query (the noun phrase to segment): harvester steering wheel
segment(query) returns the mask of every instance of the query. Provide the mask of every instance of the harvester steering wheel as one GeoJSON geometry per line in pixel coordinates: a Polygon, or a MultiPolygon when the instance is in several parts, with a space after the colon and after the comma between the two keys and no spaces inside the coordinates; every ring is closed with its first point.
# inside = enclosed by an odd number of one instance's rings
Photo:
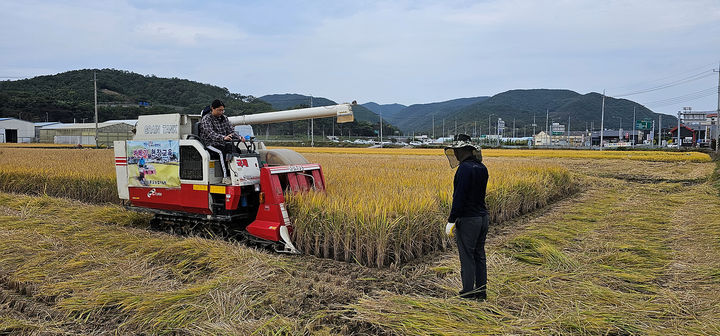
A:
{"type": "Polygon", "coordinates": [[[242,153],[243,151],[240,146],[240,143],[243,143],[245,146],[245,150],[248,152],[254,152],[255,148],[254,137],[246,137],[245,141],[237,139],[234,139],[227,141],[233,143],[238,152],[238,153],[242,153]]]}

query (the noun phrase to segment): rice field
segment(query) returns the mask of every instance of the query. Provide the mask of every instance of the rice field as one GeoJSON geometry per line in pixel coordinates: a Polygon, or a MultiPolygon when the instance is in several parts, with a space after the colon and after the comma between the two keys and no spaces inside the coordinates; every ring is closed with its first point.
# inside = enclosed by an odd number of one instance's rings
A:
{"type": "MultiPolygon", "coordinates": [[[[96,205],[60,198],[0,193],[0,334],[23,335],[66,334],[310,335],[467,335],[471,334],[576,335],[720,335],[720,307],[716,302],[720,283],[720,225],[717,169],[713,163],[523,157],[486,157],[493,191],[507,208],[519,209],[517,213],[495,212],[487,242],[489,295],[484,303],[457,298],[460,283],[458,254],[431,237],[440,235],[447,213],[451,170],[442,156],[397,154],[374,155],[306,153],[309,160],[323,164],[328,187],[327,194],[292,196],[299,240],[311,255],[291,256],[275,254],[227,241],[170,235],[147,230],[147,218],[112,205],[96,205]],[[522,217],[519,200],[553,196],[533,192],[556,184],[567,187],[569,183],[581,181],[581,191],[522,217]],[[373,234],[403,242],[400,252],[365,249],[373,234]],[[343,217],[356,240],[347,243],[335,228],[343,217]],[[334,235],[332,240],[303,239],[302,232],[334,235]],[[417,253],[437,251],[418,260],[397,263],[420,255],[404,255],[408,249],[417,253]],[[396,168],[402,165],[408,172],[398,177],[396,168]],[[351,250],[345,259],[345,245],[360,250],[351,250]],[[415,210],[422,215],[404,218],[415,210]],[[370,223],[366,232],[357,228],[370,223]]],[[[65,193],[80,179],[93,175],[114,185],[111,152],[104,150],[59,150],[0,148],[0,173],[27,185],[65,184],[65,193]],[[37,168],[39,178],[29,182],[17,174],[30,173],[37,168]],[[90,170],[69,172],[84,163],[90,170]],[[68,180],[53,180],[53,173],[68,180]]],[[[87,191],[72,198],[96,197],[87,191]]],[[[29,193],[43,194],[42,190],[28,187],[29,193]]]]}
{"type": "MultiPolygon", "coordinates": [[[[563,150],[541,149],[482,149],[483,157],[530,157],[553,158],[586,159],[616,159],[644,161],[669,162],[710,162],[711,158],[708,154],[699,152],[677,152],[655,151],[609,150],[602,151],[596,150],[563,150]]],[[[293,150],[302,153],[371,154],[406,155],[426,155],[431,156],[442,155],[442,149],[420,149],[416,148],[410,149],[384,148],[342,148],[320,147],[294,147],[293,150]]]]}
{"type": "MultiPolygon", "coordinates": [[[[327,189],[326,193],[310,193],[288,196],[289,208],[295,227],[295,241],[300,249],[316,256],[380,267],[403,263],[423,256],[431,252],[445,249],[450,245],[443,232],[452,199],[452,182],[455,170],[451,169],[444,156],[323,154],[319,153],[306,153],[308,159],[325,167],[327,189]]],[[[578,190],[578,180],[565,168],[552,164],[517,163],[491,159],[486,161],[490,175],[486,200],[492,222],[496,223],[506,221],[546,205],[578,190]]]]}
{"type": "MultiPolygon", "coordinates": [[[[322,148],[295,148],[324,168],[328,187],[327,193],[310,193],[288,197],[289,209],[296,230],[293,238],[297,246],[305,253],[321,257],[378,267],[395,266],[452,246],[442,232],[451,203],[453,174],[441,150],[432,149],[322,148]]],[[[589,162],[588,157],[624,162],[639,160],[676,162],[682,165],[698,165],[710,158],[705,154],[697,153],[519,150],[485,149],[483,153],[490,172],[487,201],[492,223],[503,222],[532,211],[579,190],[579,180],[567,169],[556,164],[555,158],[569,157],[575,162],[589,162]]],[[[90,149],[8,148],[0,147],[0,188],[5,191],[42,195],[60,196],[95,203],[119,203],[116,190],[112,151],[90,149]]]]}
{"type": "MultiPolygon", "coordinates": [[[[294,148],[313,162],[318,162],[324,167],[328,188],[327,193],[310,193],[288,197],[289,209],[296,228],[293,239],[303,252],[321,257],[379,267],[398,265],[436,251],[446,250],[450,245],[442,232],[451,200],[453,171],[439,149],[322,148],[294,148]]],[[[618,162],[633,162],[644,159],[649,164],[666,161],[690,167],[701,164],[710,158],[703,153],[650,152],[515,150],[499,150],[487,149],[482,151],[490,172],[487,200],[492,222],[503,222],[532,211],[578,190],[579,180],[565,167],[558,166],[554,160],[565,156],[575,170],[579,163],[590,163],[589,171],[596,171],[592,162],[596,158],[618,162]]],[[[74,149],[0,148],[0,188],[5,191],[42,195],[60,196],[95,203],[118,203],[112,150],[74,149]]]]}
{"type": "MultiPolygon", "coordinates": [[[[443,155],[366,155],[306,153],[309,160],[320,163],[324,167],[328,188],[327,193],[310,193],[288,197],[290,214],[295,226],[294,239],[299,248],[305,252],[326,258],[354,262],[364,265],[382,267],[409,261],[434,251],[444,250],[450,245],[442,231],[451,201],[453,173],[443,155]]],[[[0,185],[7,191],[45,195],[57,195],[90,202],[117,202],[112,154],[111,150],[74,150],[52,149],[35,150],[8,148],[0,150],[0,185]]],[[[488,188],[487,201],[492,221],[501,222],[531,211],[577,190],[577,182],[566,169],[556,165],[525,163],[521,165],[491,159],[488,163],[491,173],[488,188]]]]}
{"type": "Polygon", "coordinates": [[[19,193],[65,197],[93,203],[118,203],[113,156],[112,150],[75,149],[21,148],[8,148],[0,147],[0,190],[19,193]]]}

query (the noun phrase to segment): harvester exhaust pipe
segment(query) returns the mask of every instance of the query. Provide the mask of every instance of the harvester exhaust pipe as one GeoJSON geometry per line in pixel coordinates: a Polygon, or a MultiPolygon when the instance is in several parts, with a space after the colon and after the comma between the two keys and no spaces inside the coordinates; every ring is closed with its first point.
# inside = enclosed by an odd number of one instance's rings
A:
{"type": "Polygon", "coordinates": [[[276,252],[294,254],[300,254],[300,251],[295,248],[290,239],[290,235],[288,230],[286,226],[282,225],[279,229],[280,236],[282,240],[285,245],[283,250],[276,250],[276,252]]]}

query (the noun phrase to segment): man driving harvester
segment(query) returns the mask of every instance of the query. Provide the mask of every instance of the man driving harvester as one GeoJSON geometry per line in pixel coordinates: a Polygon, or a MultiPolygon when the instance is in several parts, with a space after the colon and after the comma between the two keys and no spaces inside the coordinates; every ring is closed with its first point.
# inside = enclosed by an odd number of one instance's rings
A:
{"type": "Polygon", "coordinates": [[[451,210],[446,227],[446,232],[450,238],[456,235],[456,242],[458,247],[461,269],[462,290],[460,292],[460,297],[480,300],[485,300],[487,296],[487,278],[486,257],[484,247],[489,224],[489,217],[485,201],[487,182],[489,177],[487,168],[482,162],[482,158],[480,146],[473,144],[469,135],[458,134],[451,145],[445,148],[445,153],[449,160],[451,168],[458,167],[454,179],[454,190],[451,210]]]}
{"type": "Polygon", "coordinates": [[[210,111],[202,116],[199,126],[199,135],[201,141],[209,151],[216,153],[219,157],[223,174],[223,183],[229,183],[227,174],[225,154],[232,153],[231,144],[226,141],[238,140],[243,142],[246,140],[239,136],[234,130],[228,119],[224,114],[225,107],[223,102],[219,100],[214,100],[210,106],[210,111]]]}

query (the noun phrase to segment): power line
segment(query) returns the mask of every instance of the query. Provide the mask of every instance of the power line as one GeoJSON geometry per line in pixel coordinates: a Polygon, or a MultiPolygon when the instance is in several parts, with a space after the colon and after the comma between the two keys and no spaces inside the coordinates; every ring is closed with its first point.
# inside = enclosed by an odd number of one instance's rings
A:
{"type": "Polygon", "coordinates": [[[611,95],[614,97],[623,97],[656,91],[687,83],[698,80],[715,75],[712,72],[704,71],[703,72],[695,74],[691,76],[667,83],[645,89],[633,91],[615,95],[611,95]]]}
{"type": "MultiPolygon", "coordinates": [[[[655,83],[662,82],[682,76],[689,76],[689,74],[693,74],[701,70],[707,69],[713,67],[717,65],[717,63],[713,62],[705,64],[689,69],[681,71],[676,72],[669,75],[651,80],[644,82],[649,86],[655,83]]],[[[610,91],[614,91],[623,89],[630,88],[630,90],[635,87],[642,87],[647,85],[641,83],[637,83],[633,85],[629,85],[619,86],[610,88],[609,87],[610,91]]]]}
{"type": "Polygon", "coordinates": [[[699,91],[675,97],[664,99],[646,103],[645,105],[656,107],[660,107],[684,102],[691,101],[710,96],[717,94],[718,87],[716,86],[699,91]]]}

